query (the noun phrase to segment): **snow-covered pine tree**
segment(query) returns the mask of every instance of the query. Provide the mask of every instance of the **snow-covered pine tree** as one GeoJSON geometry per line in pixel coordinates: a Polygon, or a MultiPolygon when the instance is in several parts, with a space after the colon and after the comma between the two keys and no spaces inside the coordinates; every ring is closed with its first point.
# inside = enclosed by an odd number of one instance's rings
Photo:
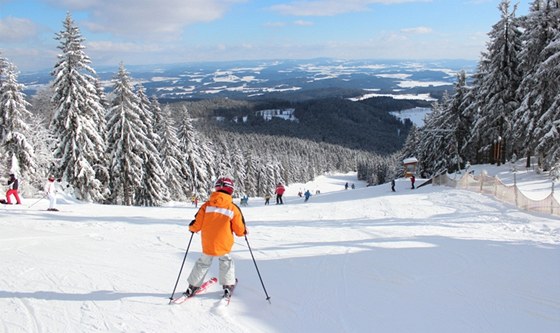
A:
{"type": "MultiPolygon", "coordinates": [[[[96,121],[99,133],[102,136],[103,142],[107,143],[107,111],[110,107],[110,104],[99,79],[94,77],[93,81],[101,107],[100,112],[96,116],[96,121]]],[[[98,163],[95,167],[96,177],[102,184],[103,188],[103,195],[106,199],[110,194],[109,185],[109,159],[107,155],[107,151],[105,151],[102,159],[98,163]]]]}
{"type": "Polygon", "coordinates": [[[245,173],[245,178],[244,187],[239,189],[242,190],[238,193],[240,194],[244,193],[250,195],[256,195],[257,191],[257,187],[261,170],[261,165],[259,160],[253,158],[253,155],[251,151],[246,151],[246,154],[244,154],[244,159],[245,163],[244,167],[245,173]]]}
{"type": "Polygon", "coordinates": [[[29,124],[29,132],[28,139],[31,146],[34,147],[34,154],[36,162],[36,169],[37,171],[34,176],[29,179],[30,184],[37,190],[42,191],[48,171],[52,169],[55,164],[55,160],[53,154],[52,155],[53,140],[48,130],[47,121],[38,114],[33,114],[30,119],[29,124]]]}
{"type": "Polygon", "coordinates": [[[511,124],[513,120],[515,110],[519,104],[516,92],[522,78],[519,69],[519,56],[522,45],[518,19],[515,17],[516,5],[510,12],[510,0],[502,0],[499,6],[501,18],[493,27],[489,34],[490,39],[487,45],[487,51],[485,55],[487,63],[486,73],[480,80],[478,88],[479,110],[480,114],[473,127],[473,131],[477,132],[484,151],[492,153],[493,148],[500,153],[491,155],[492,162],[502,162],[512,153],[511,142],[513,142],[511,124]]]}
{"type": "Polygon", "coordinates": [[[455,122],[454,132],[457,155],[455,158],[461,159],[456,163],[463,163],[465,155],[461,148],[465,147],[470,138],[470,130],[473,124],[473,118],[469,116],[467,112],[465,112],[465,105],[464,103],[468,96],[470,90],[466,83],[466,74],[464,71],[460,71],[457,76],[457,80],[449,112],[455,114],[456,124],[455,122]]]}
{"type": "MultiPolygon", "coordinates": [[[[0,89],[2,88],[5,78],[4,78],[7,68],[10,64],[8,60],[2,56],[0,52],[0,89]]],[[[4,131],[3,128],[4,124],[3,120],[4,116],[3,112],[1,113],[0,114],[0,142],[4,141],[3,140],[3,135],[4,131]]],[[[1,105],[0,107],[0,112],[1,110],[1,105]]]]}
{"type": "Polygon", "coordinates": [[[441,153],[445,154],[438,157],[442,160],[447,160],[447,168],[450,173],[459,169],[462,162],[460,155],[459,147],[461,147],[467,142],[471,124],[463,115],[463,102],[467,93],[466,80],[466,75],[464,71],[460,71],[457,75],[457,81],[454,86],[454,91],[451,97],[445,99],[446,103],[440,105],[444,108],[441,111],[436,113],[436,117],[432,117],[430,124],[426,126],[425,131],[430,131],[445,143],[448,144],[441,153]]]}
{"type": "Polygon", "coordinates": [[[135,201],[135,205],[146,206],[158,206],[165,201],[168,201],[168,189],[165,180],[165,176],[161,167],[162,163],[160,155],[157,147],[160,141],[159,137],[154,131],[152,121],[154,117],[152,113],[150,100],[146,97],[144,86],[138,85],[137,91],[139,114],[141,122],[144,126],[143,130],[147,139],[139,152],[140,156],[143,160],[143,174],[141,183],[136,190],[135,201]]]}
{"type": "Polygon", "coordinates": [[[34,188],[42,191],[49,170],[53,170],[56,163],[53,153],[55,145],[55,141],[49,132],[48,125],[52,119],[53,109],[51,100],[53,95],[51,86],[44,86],[33,95],[30,100],[31,105],[29,109],[32,115],[29,121],[30,133],[28,137],[29,142],[34,149],[36,162],[37,163],[35,177],[29,181],[34,188]]]}
{"type": "MultiPolygon", "coordinates": [[[[549,169],[557,164],[560,168],[560,29],[554,38],[551,42],[543,51],[544,60],[537,68],[535,75],[539,80],[543,80],[547,81],[546,90],[542,92],[543,99],[547,100],[545,112],[536,121],[536,129],[534,135],[536,142],[537,140],[536,152],[540,155],[544,157],[544,168],[549,169]]],[[[560,11],[557,7],[556,13],[558,22],[560,22],[560,11]]]]}
{"type": "Polygon", "coordinates": [[[158,100],[152,99],[152,110],[154,114],[154,127],[160,139],[158,148],[161,159],[162,168],[165,172],[165,181],[167,185],[170,199],[178,201],[186,201],[188,198],[183,189],[185,187],[185,179],[182,173],[182,167],[183,155],[180,148],[180,144],[177,135],[177,130],[174,123],[169,106],[165,105],[161,110],[158,100]]]}
{"type": "Polygon", "coordinates": [[[520,67],[523,77],[518,90],[521,102],[515,113],[514,131],[515,135],[515,149],[527,157],[527,167],[531,166],[531,158],[539,141],[534,135],[537,128],[536,122],[540,119],[552,103],[551,99],[558,92],[550,89],[547,81],[543,81],[536,75],[539,67],[545,60],[543,51],[551,42],[559,28],[558,13],[558,0],[535,0],[531,5],[529,13],[522,21],[523,32],[522,37],[524,44],[520,57],[520,67]]]}
{"type": "Polygon", "coordinates": [[[3,70],[3,81],[0,87],[0,120],[2,132],[0,135],[0,143],[6,159],[4,163],[6,169],[20,177],[20,181],[25,180],[30,181],[36,172],[36,163],[34,150],[28,139],[30,134],[28,122],[31,114],[27,109],[30,104],[26,100],[23,91],[23,85],[18,83],[17,78],[17,70],[13,64],[9,63],[3,70]]]}
{"type": "Polygon", "coordinates": [[[0,87],[2,84],[3,80],[3,76],[5,71],[10,64],[10,63],[7,58],[3,57],[1,51],[0,54],[0,87]]]}
{"type": "Polygon", "coordinates": [[[138,105],[138,99],[131,86],[129,75],[122,62],[114,80],[112,105],[107,115],[107,126],[108,152],[110,163],[109,173],[110,177],[109,187],[111,192],[110,202],[116,204],[133,205],[135,201],[134,196],[137,188],[141,185],[143,174],[143,164],[142,155],[146,150],[145,143],[149,141],[148,137],[145,135],[143,121],[140,117],[141,111],[138,105]]]}
{"type": "Polygon", "coordinates": [[[90,60],[84,51],[84,41],[69,12],[63,24],[63,30],[56,34],[56,39],[60,41],[58,48],[62,51],[52,73],[54,79],[52,84],[54,92],[52,100],[55,105],[55,112],[49,127],[53,136],[57,141],[54,155],[57,160],[56,174],[66,180],[73,188],[77,198],[83,200],[101,202],[104,198],[102,184],[100,180],[96,178],[96,170],[99,165],[103,165],[105,146],[103,135],[99,132],[98,123],[99,117],[103,115],[104,111],[99,99],[94,82],[95,71],[89,66],[90,60]]]}
{"type": "Polygon", "coordinates": [[[263,165],[265,169],[262,172],[262,177],[260,180],[259,186],[257,189],[258,193],[255,195],[259,196],[263,196],[268,193],[272,195],[276,186],[276,180],[281,178],[281,176],[283,169],[282,165],[278,162],[274,162],[276,163],[263,165]]]}
{"type": "Polygon", "coordinates": [[[418,172],[425,172],[429,174],[436,174],[446,170],[451,163],[450,159],[455,153],[452,130],[448,129],[448,123],[449,119],[446,114],[450,107],[451,103],[451,99],[446,91],[443,96],[441,101],[434,102],[432,106],[432,112],[427,115],[425,119],[425,124],[421,131],[417,149],[418,155],[416,156],[419,161],[419,167],[418,172]]]}
{"type": "Polygon", "coordinates": [[[183,155],[185,166],[189,169],[184,171],[189,172],[186,178],[188,182],[187,189],[192,194],[199,194],[206,197],[209,193],[210,185],[215,176],[213,165],[215,161],[212,161],[213,152],[203,138],[194,128],[189,114],[187,109],[183,107],[178,132],[178,137],[183,155]]]}
{"type": "Polygon", "coordinates": [[[401,151],[400,159],[401,161],[407,158],[420,156],[418,150],[420,146],[421,139],[421,135],[420,131],[416,125],[412,125],[412,126],[405,141],[404,145],[401,151]]]}
{"type": "Polygon", "coordinates": [[[461,106],[462,112],[462,116],[471,126],[467,135],[467,141],[462,144],[459,148],[462,155],[465,159],[465,161],[470,161],[472,165],[482,163],[487,160],[486,156],[482,154],[482,144],[480,139],[481,135],[477,132],[482,128],[473,126],[481,116],[480,109],[480,105],[482,101],[480,92],[483,87],[482,84],[487,74],[488,62],[486,53],[483,52],[477,67],[477,71],[473,74],[473,79],[470,87],[467,87],[461,106]]]}
{"type": "Polygon", "coordinates": [[[214,155],[215,164],[214,168],[217,175],[233,175],[234,168],[232,165],[232,160],[230,152],[230,144],[228,144],[227,139],[223,136],[216,136],[216,138],[214,141],[214,148],[215,157],[214,155]]]}
{"type": "MultiPolygon", "coordinates": [[[[554,62],[554,46],[550,46],[558,41],[552,42],[560,30],[559,3],[555,0],[536,0],[531,5],[530,11],[523,21],[522,26],[524,30],[522,37],[524,44],[520,65],[523,75],[518,91],[521,101],[520,105],[517,109],[515,119],[516,147],[520,153],[527,157],[527,167],[531,166],[531,156],[536,153],[535,148],[539,145],[542,138],[537,136],[535,132],[540,129],[538,123],[553,104],[558,95],[558,77],[552,77],[548,70],[555,71],[555,67],[551,66],[554,62]]],[[[540,150],[540,154],[545,153],[540,150]]]]}
{"type": "Polygon", "coordinates": [[[235,182],[235,186],[242,189],[246,187],[245,183],[247,182],[246,171],[244,165],[244,157],[242,149],[240,146],[238,141],[229,139],[232,141],[227,141],[230,143],[229,154],[229,159],[227,163],[230,163],[231,167],[228,173],[221,175],[231,175],[235,182]]]}

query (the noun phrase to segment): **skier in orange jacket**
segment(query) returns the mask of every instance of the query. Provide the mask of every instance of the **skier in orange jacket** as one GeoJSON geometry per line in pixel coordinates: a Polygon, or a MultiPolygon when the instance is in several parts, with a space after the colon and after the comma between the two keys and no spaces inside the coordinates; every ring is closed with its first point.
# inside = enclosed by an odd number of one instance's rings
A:
{"type": "Polygon", "coordinates": [[[229,296],[236,282],[234,262],[229,254],[234,243],[233,233],[239,237],[244,236],[247,232],[243,215],[239,207],[233,203],[232,196],[234,189],[233,181],[229,178],[222,177],[217,180],[215,184],[215,192],[212,193],[208,201],[203,204],[195,216],[195,220],[190,223],[189,229],[193,234],[201,231],[202,245],[202,254],[195,264],[188,278],[189,286],[185,294],[190,297],[201,286],[214,258],[218,256],[219,262],[219,283],[223,285],[224,293],[225,297],[229,296]]]}

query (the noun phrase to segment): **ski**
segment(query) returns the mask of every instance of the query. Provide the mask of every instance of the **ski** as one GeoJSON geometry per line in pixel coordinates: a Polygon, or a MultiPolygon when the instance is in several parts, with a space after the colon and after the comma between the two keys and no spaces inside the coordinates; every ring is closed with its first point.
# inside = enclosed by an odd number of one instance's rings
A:
{"type": "Polygon", "coordinates": [[[171,301],[170,304],[181,304],[188,300],[188,299],[192,298],[197,295],[198,295],[207,291],[207,289],[218,281],[216,277],[212,277],[212,278],[203,283],[200,287],[200,288],[195,291],[194,294],[189,297],[184,294],[180,297],[171,301]]]}

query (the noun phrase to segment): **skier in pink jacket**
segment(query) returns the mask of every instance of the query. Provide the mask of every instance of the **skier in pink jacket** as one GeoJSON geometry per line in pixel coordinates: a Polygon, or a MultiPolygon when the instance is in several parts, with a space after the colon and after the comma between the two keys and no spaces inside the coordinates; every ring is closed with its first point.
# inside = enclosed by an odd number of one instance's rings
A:
{"type": "Polygon", "coordinates": [[[278,183],[278,184],[275,191],[276,197],[276,204],[283,204],[283,200],[282,197],[285,191],[285,187],[280,183],[278,183]]]}

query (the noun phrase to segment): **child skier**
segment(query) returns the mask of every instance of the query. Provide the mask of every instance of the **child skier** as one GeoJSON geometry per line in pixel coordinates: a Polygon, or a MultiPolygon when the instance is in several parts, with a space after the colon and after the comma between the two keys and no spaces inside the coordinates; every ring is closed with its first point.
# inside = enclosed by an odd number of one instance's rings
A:
{"type": "Polygon", "coordinates": [[[222,177],[217,180],[215,184],[215,192],[212,193],[208,201],[203,204],[195,216],[195,220],[190,223],[189,229],[193,234],[201,231],[202,247],[202,254],[195,264],[188,278],[189,286],[184,294],[188,297],[192,296],[201,286],[214,258],[219,258],[219,281],[223,286],[225,298],[229,298],[236,283],[234,263],[229,253],[230,253],[234,242],[233,233],[239,237],[241,237],[247,234],[244,218],[239,207],[233,203],[232,196],[234,189],[233,181],[229,178],[222,177]]]}
{"type": "Polygon", "coordinates": [[[57,191],[55,187],[55,177],[51,175],[52,176],[49,176],[47,181],[44,187],[45,194],[49,200],[49,206],[48,211],[59,211],[56,207],[56,193],[57,191]]]}

